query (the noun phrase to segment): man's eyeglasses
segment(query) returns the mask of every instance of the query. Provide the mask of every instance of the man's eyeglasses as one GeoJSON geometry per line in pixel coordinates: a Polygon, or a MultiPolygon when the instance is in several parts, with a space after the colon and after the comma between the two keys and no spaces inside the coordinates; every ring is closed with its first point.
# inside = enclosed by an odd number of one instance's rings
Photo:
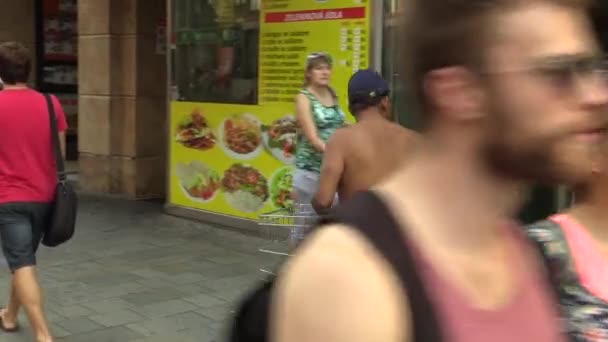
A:
{"type": "Polygon", "coordinates": [[[608,59],[604,56],[575,56],[573,57],[560,57],[548,60],[540,63],[534,68],[536,72],[546,77],[556,86],[563,88],[569,88],[575,86],[579,80],[590,80],[606,82],[608,73],[608,59]]]}
{"type": "MultiPolygon", "coordinates": [[[[608,87],[608,58],[602,55],[598,56],[592,56],[574,55],[572,56],[560,56],[548,58],[535,63],[531,67],[520,69],[497,71],[497,73],[510,72],[519,72],[523,71],[531,72],[545,78],[554,86],[558,89],[565,90],[571,90],[575,88],[580,81],[594,81],[599,83],[603,83],[608,87]]],[[[492,71],[489,73],[496,73],[492,71]]]]}

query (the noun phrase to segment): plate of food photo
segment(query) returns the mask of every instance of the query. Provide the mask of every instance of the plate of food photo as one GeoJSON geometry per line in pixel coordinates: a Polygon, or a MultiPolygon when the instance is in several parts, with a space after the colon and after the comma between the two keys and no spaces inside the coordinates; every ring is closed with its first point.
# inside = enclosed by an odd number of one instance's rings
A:
{"type": "Polygon", "coordinates": [[[286,164],[293,164],[295,161],[295,157],[298,129],[298,125],[295,117],[291,115],[288,115],[284,117],[276,120],[269,125],[262,126],[264,144],[270,153],[276,158],[286,164]]]}
{"type": "Polygon", "coordinates": [[[175,140],[186,147],[201,150],[208,150],[214,147],[216,143],[216,137],[207,120],[199,108],[193,110],[191,114],[182,120],[178,125],[175,140]]]}
{"type": "Polygon", "coordinates": [[[205,203],[212,202],[215,198],[217,193],[221,186],[221,182],[220,175],[202,162],[198,161],[194,161],[187,164],[183,163],[176,164],[176,174],[180,182],[180,186],[187,197],[194,201],[205,203]]]}
{"type": "Polygon", "coordinates": [[[219,140],[224,151],[232,158],[242,160],[246,160],[254,158],[259,155],[263,148],[261,124],[260,120],[251,114],[241,114],[232,116],[224,120],[218,129],[219,140]]]}
{"type": "Polygon", "coordinates": [[[294,202],[292,197],[293,175],[293,167],[287,166],[276,171],[271,178],[270,183],[270,196],[273,206],[279,209],[289,209],[293,208],[294,202]]]}
{"type": "Polygon", "coordinates": [[[256,212],[262,209],[269,196],[268,185],[267,179],[262,175],[260,171],[250,166],[237,163],[233,165],[224,172],[224,176],[222,180],[222,188],[226,201],[234,208],[243,212],[251,213],[256,212]]]}

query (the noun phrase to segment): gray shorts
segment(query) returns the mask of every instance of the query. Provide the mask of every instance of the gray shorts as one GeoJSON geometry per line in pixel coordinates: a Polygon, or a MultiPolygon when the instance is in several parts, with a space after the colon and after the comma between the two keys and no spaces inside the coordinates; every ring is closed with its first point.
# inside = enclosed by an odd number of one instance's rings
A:
{"type": "Polygon", "coordinates": [[[294,173],[293,180],[293,189],[296,194],[296,203],[309,205],[318,190],[319,184],[319,180],[320,176],[316,173],[304,170],[296,169],[294,173]]]}
{"type": "MultiPolygon", "coordinates": [[[[306,170],[296,169],[294,173],[293,180],[293,190],[296,194],[296,198],[295,203],[302,205],[310,205],[313,199],[319,188],[320,175],[306,170]]],[[[333,206],[338,204],[339,200],[337,193],[334,198],[333,206]]]]}
{"type": "Polygon", "coordinates": [[[52,204],[40,203],[8,203],[4,204],[0,204],[0,238],[3,252],[12,273],[20,268],[36,265],[36,259],[35,255],[49,220],[52,207],[52,204]]]}

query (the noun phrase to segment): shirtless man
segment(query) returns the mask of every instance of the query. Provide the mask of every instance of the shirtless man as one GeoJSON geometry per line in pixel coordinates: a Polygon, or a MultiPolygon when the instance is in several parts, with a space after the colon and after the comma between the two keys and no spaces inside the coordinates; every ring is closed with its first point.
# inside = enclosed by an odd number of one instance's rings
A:
{"type": "Polygon", "coordinates": [[[341,202],[348,200],[356,193],[369,189],[396,170],[415,145],[416,134],[391,121],[391,104],[389,96],[390,91],[387,83],[377,72],[370,70],[361,70],[354,74],[349,83],[348,87],[349,109],[358,122],[354,125],[337,131],[326,145],[321,172],[319,189],[312,201],[313,208],[319,213],[323,213],[332,205],[336,191],[341,202]]]}
{"type": "Polygon", "coordinates": [[[404,16],[403,53],[398,54],[425,125],[415,152],[404,166],[372,191],[359,193],[336,209],[337,222],[317,230],[279,273],[273,288],[270,330],[274,342],[330,341],[335,342],[549,342],[564,341],[554,298],[532,246],[512,219],[523,203],[526,185],[537,181],[548,185],[577,183],[587,179],[600,146],[606,139],[608,97],[605,60],[588,19],[586,0],[408,0],[404,16]]]}

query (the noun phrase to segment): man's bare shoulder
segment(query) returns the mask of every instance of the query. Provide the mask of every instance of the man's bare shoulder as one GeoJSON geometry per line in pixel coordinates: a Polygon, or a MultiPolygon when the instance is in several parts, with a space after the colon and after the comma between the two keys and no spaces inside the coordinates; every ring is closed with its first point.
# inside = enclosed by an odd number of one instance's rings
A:
{"type": "Polygon", "coordinates": [[[368,133],[368,129],[361,124],[357,123],[352,125],[342,128],[336,131],[334,135],[338,136],[340,140],[347,141],[352,141],[353,138],[370,135],[368,133]]]}
{"type": "Polygon", "coordinates": [[[342,127],[336,130],[332,136],[332,139],[336,138],[339,139],[344,139],[351,135],[355,132],[357,131],[357,124],[353,124],[355,125],[350,125],[342,127]]]}
{"type": "Polygon", "coordinates": [[[397,123],[392,122],[388,124],[391,126],[387,127],[387,131],[392,132],[395,137],[399,139],[400,143],[406,145],[411,146],[415,145],[418,141],[420,137],[419,133],[411,129],[405,127],[397,123]]]}
{"type": "Polygon", "coordinates": [[[273,304],[273,329],[275,341],[333,341],[337,342],[404,341],[407,330],[407,314],[403,312],[406,304],[401,287],[390,267],[369,243],[359,233],[347,227],[337,225],[320,230],[288,264],[278,278],[277,290],[273,304]]]}
{"type": "Polygon", "coordinates": [[[394,130],[400,133],[400,134],[412,137],[418,137],[419,133],[398,123],[394,122],[390,122],[387,124],[391,127],[390,129],[394,130]]]}
{"type": "Polygon", "coordinates": [[[359,134],[357,125],[353,125],[351,126],[343,127],[335,131],[331,137],[328,143],[334,146],[334,147],[338,146],[342,147],[344,146],[348,146],[347,142],[352,141],[353,138],[359,134]]]}

